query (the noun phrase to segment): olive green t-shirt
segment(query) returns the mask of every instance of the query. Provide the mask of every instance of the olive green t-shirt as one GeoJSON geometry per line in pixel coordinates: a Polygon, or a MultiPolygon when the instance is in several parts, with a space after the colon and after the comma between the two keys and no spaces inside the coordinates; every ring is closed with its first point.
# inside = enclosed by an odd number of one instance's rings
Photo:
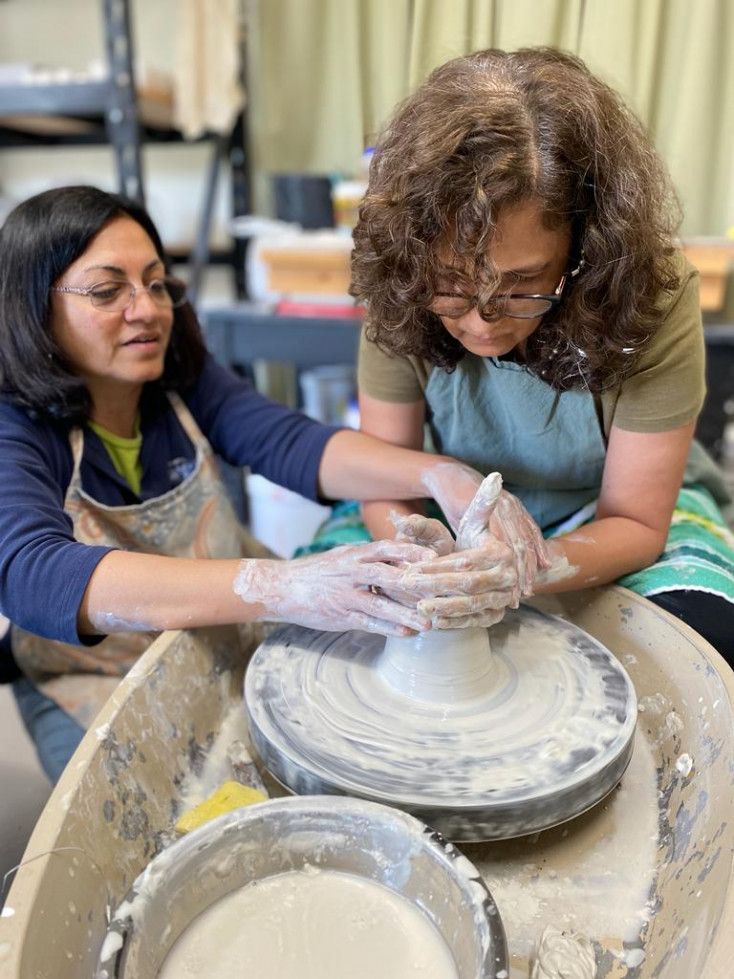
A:
{"type": "MultiPolygon", "coordinates": [[[[628,431],[650,433],[671,430],[688,424],[696,419],[702,407],[705,394],[705,351],[698,288],[698,273],[680,253],[679,257],[681,282],[678,291],[666,298],[662,323],[639,358],[634,368],[619,387],[595,396],[604,435],[608,438],[612,425],[628,431]]],[[[366,339],[363,331],[360,343],[358,378],[360,390],[378,400],[400,403],[411,403],[422,400],[431,371],[441,369],[418,357],[398,357],[385,352],[366,339]]]]}

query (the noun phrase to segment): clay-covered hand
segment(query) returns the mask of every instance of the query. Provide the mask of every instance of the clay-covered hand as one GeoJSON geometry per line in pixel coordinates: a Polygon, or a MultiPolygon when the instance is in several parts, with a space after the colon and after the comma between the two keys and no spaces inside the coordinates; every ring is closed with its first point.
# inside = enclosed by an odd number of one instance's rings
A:
{"type": "Polygon", "coordinates": [[[454,532],[458,531],[462,518],[473,502],[484,478],[482,474],[465,464],[459,462],[442,460],[427,466],[421,477],[421,481],[426,491],[438,504],[454,532]]]}
{"type": "Polygon", "coordinates": [[[458,554],[455,550],[456,542],[447,528],[440,521],[417,514],[402,516],[396,514],[390,516],[398,532],[397,539],[404,539],[431,547],[439,557],[453,556],[449,560],[429,562],[413,575],[407,568],[402,577],[409,592],[390,591],[390,597],[404,603],[413,592],[420,591],[429,596],[419,603],[419,609],[431,617],[432,628],[456,628],[481,625],[485,627],[494,624],[501,619],[508,604],[517,604],[516,578],[512,551],[501,543],[485,542],[485,546],[458,554]]]}
{"type": "Polygon", "coordinates": [[[422,484],[439,505],[457,536],[455,547],[457,551],[481,546],[488,532],[496,539],[512,547],[517,559],[520,597],[531,595],[537,574],[551,568],[551,561],[540,529],[520,501],[502,488],[502,480],[499,473],[493,473],[485,478],[470,466],[457,462],[443,460],[426,468],[422,478],[422,484]]]}
{"type": "Polygon", "coordinates": [[[246,604],[256,606],[254,618],[263,621],[285,621],[325,631],[356,629],[394,636],[404,636],[430,628],[430,618],[416,609],[417,601],[427,593],[420,589],[413,591],[403,581],[406,567],[435,557],[433,550],[410,542],[379,541],[367,544],[338,547],[326,552],[288,561],[268,560],[245,560],[240,563],[233,585],[235,592],[246,604]],[[407,599],[408,605],[395,600],[388,595],[392,588],[407,599]]]}
{"type": "MultiPolygon", "coordinates": [[[[430,548],[436,557],[453,553],[455,542],[451,533],[441,521],[418,513],[402,514],[392,511],[389,516],[396,530],[396,540],[408,542],[430,548]]],[[[415,605],[410,592],[399,590],[394,586],[384,592],[389,597],[402,604],[415,605]]],[[[430,588],[435,587],[435,579],[428,579],[423,582],[424,592],[426,586],[430,588]]]]}
{"type": "Polygon", "coordinates": [[[434,629],[461,628],[472,626],[490,627],[500,621],[507,607],[516,607],[518,603],[518,586],[516,562],[512,549],[503,542],[488,540],[484,546],[455,553],[418,566],[404,574],[403,583],[414,590],[426,585],[433,593],[418,603],[418,611],[428,616],[434,629]],[[418,581],[413,581],[410,575],[422,575],[418,581]]]}
{"type": "Polygon", "coordinates": [[[437,555],[442,556],[453,552],[455,545],[454,539],[447,527],[439,520],[416,513],[402,516],[394,511],[390,515],[390,519],[396,529],[396,540],[409,542],[431,548],[437,555]]]}
{"type": "Polygon", "coordinates": [[[494,539],[487,530],[489,518],[501,491],[501,478],[495,473],[483,481],[460,523],[455,551],[405,571],[402,576],[402,584],[412,592],[425,588],[431,589],[417,608],[430,617],[433,628],[459,628],[467,626],[491,626],[501,619],[508,605],[516,606],[519,599],[517,563],[513,549],[505,542],[494,539]]]}
{"type": "Polygon", "coordinates": [[[534,585],[539,572],[550,568],[551,562],[546,543],[538,526],[518,498],[502,489],[502,481],[499,473],[492,473],[485,479],[462,520],[457,536],[457,549],[481,547],[490,537],[511,547],[515,554],[517,564],[519,597],[526,597],[532,594],[534,585]]]}
{"type": "Polygon", "coordinates": [[[502,618],[506,607],[517,607],[520,597],[530,594],[539,566],[547,567],[549,563],[546,549],[538,528],[516,498],[502,490],[501,476],[495,472],[484,479],[459,524],[455,554],[419,566],[414,572],[437,574],[435,593],[419,604],[418,609],[430,616],[433,628],[451,628],[493,625],[502,618]],[[495,521],[495,514],[501,505],[502,511],[495,521]]]}

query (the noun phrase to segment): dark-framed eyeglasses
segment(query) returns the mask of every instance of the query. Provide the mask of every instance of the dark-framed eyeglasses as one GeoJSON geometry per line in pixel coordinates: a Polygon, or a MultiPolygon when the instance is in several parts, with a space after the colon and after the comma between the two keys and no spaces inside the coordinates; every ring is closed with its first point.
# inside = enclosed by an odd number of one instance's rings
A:
{"type": "Polygon", "coordinates": [[[565,272],[553,294],[535,294],[511,293],[496,295],[480,306],[477,296],[468,297],[458,294],[440,292],[436,293],[430,307],[431,311],[442,317],[457,318],[466,315],[471,309],[478,307],[482,320],[491,321],[507,317],[523,319],[532,319],[544,315],[560,303],[568,280],[576,277],[585,265],[582,257],[575,269],[565,272]]]}
{"type": "Polygon", "coordinates": [[[186,288],[184,283],[172,277],[155,278],[145,286],[140,287],[132,285],[128,280],[112,279],[106,280],[88,288],[68,286],[53,286],[50,291],[79,295],[89,300],[95,308],[110,312],[122,312],[134,302],[137,293],[145,292],[158,307],[170,309],[178,308],[187,302],[186,288]]]}

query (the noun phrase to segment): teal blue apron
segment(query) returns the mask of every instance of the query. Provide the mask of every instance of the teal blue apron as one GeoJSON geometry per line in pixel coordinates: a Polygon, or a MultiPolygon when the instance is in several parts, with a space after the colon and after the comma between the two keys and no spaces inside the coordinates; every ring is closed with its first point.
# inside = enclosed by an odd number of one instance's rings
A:
{"type": "MultiPolygon", "coordinates": [[[[505,488],[520,498],[547,537],[569,531],[594,519],[606,455],[606,444],[593,395],[581,388],[560,394],[516,363],[465,355],[454,373],[433,369],[426,390],[430,429],[436,450],[460,458],[485,474],[496,470],[502,474],[505,488]]],[[[693,441],[664,552],[652,566],[619,579],[619,583],[645,596],[676,590],[700,590],[734,601],[734,538],[718,508],[731,502],[720,471],[699,443],[693,441]]]]}
{"type": "Polygon", "coordinates": [[[467,353],[453,372],[434,369],[430,375],[425,394],[428,407],[428,422],[435,450],[458,458],[485,474],[496,470],[502,474],[504,487],[520,499],[539,526],[545,530],[598,498],[605,461],[606,447],[593,396],[585,390],[573,390],[558,394],[549,385],[514,362],[473,356],[467,353]]]}
{"type": "MultiPolygon", "coordinates": [[[[515,362],[466,355],[453,372],[433,369],[426,388],[427,418],[434,449],[462,460],[484,474],[501,472],[505,488],[519,498],[547,536],[568,532],[594,519],[606,456],[606,443],[593,395],[583,388],[559,393],[515,362]]],[[[734,601],[734,538],[718,507],[731,502],[719,469],[698,442],[693,442],[664,553],[652,566],[618,580],[640,595],[650,596],[664,591],[701,590],[734,601]]],[[[355,543],[370,539],[356,504],[348,503],[337,506],[332,517],[319,530],[312,544],[298,553],[312,553],[345,543],[355,543]]]]}

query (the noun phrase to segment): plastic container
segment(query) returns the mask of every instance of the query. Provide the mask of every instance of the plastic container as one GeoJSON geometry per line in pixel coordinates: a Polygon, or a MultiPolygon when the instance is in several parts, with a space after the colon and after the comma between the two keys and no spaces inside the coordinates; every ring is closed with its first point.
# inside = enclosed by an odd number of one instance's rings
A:
{"type": "Polygon", "coordinates": [[[308,544],[321,524],[331,512],[329,507],[322,506],[268,480],[261,475],[247,474],[245,478],[245,489],[247,497],[249,518],[249,527],[251,534],[280,557],[289,558],[297,548],[308,544]]]}
{"type": "Polygon", "coordinates": [[[319,366],[301,373],[299,378],[303,402],[303,411],[312,418],[326,424],[346,424],[350,403],[354,400],[356,392],[355,370],[353,364],[337,365],[319,366]]]}
{"type": "Polygon", "coordinates": [[[334,225],[334,216],[331,191],[331,182],[328,176],[313,175],[296,173],[280,173],[273,175],[273,181],[276,218],[288,222],[295,222],[305,229],[316,229],[329,228],[334,225]]]}
{"type": "Polygon", "coordinates": [[[334,216],[334,224],[339,231],[350,234],[357,223],[359,208],[367,189],[367,182],[363,180],[340,180],[332,186],[332,200],[334,216]]]}

